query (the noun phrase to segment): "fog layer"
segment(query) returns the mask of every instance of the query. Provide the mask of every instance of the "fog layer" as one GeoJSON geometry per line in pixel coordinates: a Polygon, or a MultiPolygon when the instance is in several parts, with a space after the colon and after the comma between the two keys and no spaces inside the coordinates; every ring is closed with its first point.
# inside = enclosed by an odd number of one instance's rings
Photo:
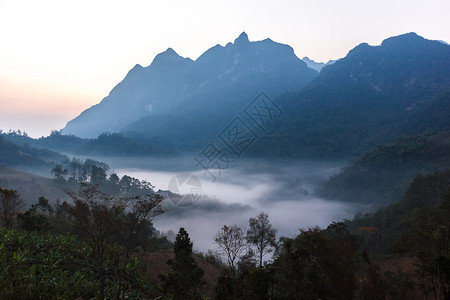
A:
{"type": "MultiPolygon", "coordinates": [[[[216,177],[216,181],[204,170],[194,168],[188,169],[189,161],[185,158],[178,158],[167,161],[170,172],[160,170],[164,163],[159,161],[156,168],[116,168],[115,172],[121,176],[125,174],[150,182],[155,186],[155,190],[171,190],[177,192],[170,183],[174,176],[185,174],[184,178],[193,175],[199,178],[201,186],[201,197],[197,198],[195,203],[186,207],[179,207],[167,198],[164,205],[166,212],[154,220],[154,224],[157,229],[164,232],[171,230],[177,232],[180,227],[184,227],[188,231],[196,249],[202,251],[216,248],[213,240],[215,235],[224,224],[236,224],[244,229],[248,228],[248,219],[255,216],[261,212],[267,213],[272,224],[278,231],[277,236],[294,236],[299,232],[299,228],[305,228],[317,226],[325,227],[333,221],[338,221],[344,218],[350,218],[358,211],[363,209],[352,204],[321,199],[313,196],[314,190],[318,185],[329,177],[339,172],[344,163],[340,162],[335,163],[288,161],[244,160],[236,163],[228,169],[220,171],[212,170],[216,177]],[[180,170],[174,170],[175,160],[179,160],[180,170]]],[[[124,165],[108,162],[114,167],[124,165]]],[[[147,162],[146,166],[152,164],[147,162]]]]}

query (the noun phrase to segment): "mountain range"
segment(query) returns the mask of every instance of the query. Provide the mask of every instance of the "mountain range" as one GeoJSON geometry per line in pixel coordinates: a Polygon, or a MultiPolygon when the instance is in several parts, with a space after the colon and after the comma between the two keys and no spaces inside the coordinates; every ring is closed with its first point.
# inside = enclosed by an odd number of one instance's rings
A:
{"type": "Polygon", "coordinates": [[[171,48],[156,56],[150,66],[144,67],[137,65],[129,71],[126,77],[98,104],[84,111],[80,116],[69,122],[63,130],[63,134],[72,134],[82,137],[95,137],[104,132],[125,132],[129,131],[143,133],[147,136],[158,136],[163,132],[166,137],[196,123],[202,123],[199,128],[195,128],[195,132],[211,136],[214,132],[207,132],[211,122],[216,123],[237,112],[245,101],[249,101],[262,89],[274,96],[287,92],[299,90],[319,74],[316,71],[308,68],[304,62],[295,56],[293,49],[289,46],[277,43],[269,39],[256,42],[249,42],[247,34],[243,33],[232,43],[228,43],[225,47],[218,45],[206,51],[195,61],[180,56],[171,48]]]}
{"type": "MultiPolygon", "coordinates": [[[[252,43],[243,32],[233,43],[228,43],[225,47],[218,45],[206,51],[195,61],[180,56],[171,48],[156,56],[149,67],[136,65],[118,85],[98,104],[88,109],[67,124],[62,133],[91,138],[105,132],[122,132],[127,136],[160,148],[169,148],[181,150],[199,150],[211,140],[220,138],[220,134],[235,118],[243,115],[244,110],[261,91],[279,108],[280,117],[267,132],[256,132],[260,140],[249,148],[251,154],[264,155],[342,157],[359,155],[377,145],[393,141],[400,136],[450,130],[450,47],[440,42],[428,40],[413,33],[387,38],[380,46],[373,46],[363,43],[355,47],[343,58],[321,69],[320,73],[308,67],[306,63],[297,57],[290,46],[277,43],[269,39],[252,43]]],[[[255,132],[257,125],[249,125],[255,132]]]]}
{"type": "Polygon", "coordinates": [[[374,146],[391,142],[403,135],[413,135],[450,130],[450,47],[439,42],[425,39],[414,33],[410,33],[386,39],[380,46],[370,46],[364,42],[353,49],[343,58],[321,70],[320,75],[298,93],[282,97],[277,101],[284,105],[286,113],[272,134],[264,137],[257,151],[261,153],[269,148],[271,153],[299,156],[341,157],[359,155],[369,150],[374,146]]]}

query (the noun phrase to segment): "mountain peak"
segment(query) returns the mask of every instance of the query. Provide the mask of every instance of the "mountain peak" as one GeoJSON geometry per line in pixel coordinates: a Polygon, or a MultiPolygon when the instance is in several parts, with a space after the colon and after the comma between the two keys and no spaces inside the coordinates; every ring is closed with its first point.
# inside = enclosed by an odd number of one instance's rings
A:
{"type": "Polygon", "coordinates": [[[165,62],[170,61],[177,61],[183,59],[183,58],[176,53],[173,49],[169,47],[166,51],[163,52],[158,54],[154,59],[151,65],[158,64],[163,61],[165,62]]]}
{"type": "Polygon", "coordinates": [[[234,44],[238,45],[239,44],[249,43],[248,35],[244,32],[242,32],[236,40],[235,38],[234,44]]]}
{"type": "Polygon", "coordinates": [[[174,49],[170,47],[165,51],[160,54],[169,55],[174,56],[172,55],[178,56],[178,54],[173,50],[174,49]]]}
{"type": "Polygon", "coordinates": [[[411,33],[407,33],[400,35],[396,36],[385,39],[382,43],[382,46],[402,46],[406,48],[407,48],[418,43],[422,43],[426,41],[427,40],[413,32],[409,32],[411,33]]]}

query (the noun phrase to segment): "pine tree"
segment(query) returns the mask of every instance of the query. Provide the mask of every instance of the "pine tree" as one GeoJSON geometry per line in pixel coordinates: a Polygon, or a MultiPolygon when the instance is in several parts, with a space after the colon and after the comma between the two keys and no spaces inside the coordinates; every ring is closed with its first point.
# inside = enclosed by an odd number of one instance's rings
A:
{"type": "Polygon", "coordinates": [[[203,270],[198,267],[192,256],[192,243],[187,232],[184,228],[180,228],[174,244],[174,250],[175,258],[168,261],[167,263],[171,268],[173,272],[161,277],[163,283],[163,287],[165,291],[173,296],[173,299],[200,299],[199,289],[204,283],[203,277],[204,273],[203,270]]]}

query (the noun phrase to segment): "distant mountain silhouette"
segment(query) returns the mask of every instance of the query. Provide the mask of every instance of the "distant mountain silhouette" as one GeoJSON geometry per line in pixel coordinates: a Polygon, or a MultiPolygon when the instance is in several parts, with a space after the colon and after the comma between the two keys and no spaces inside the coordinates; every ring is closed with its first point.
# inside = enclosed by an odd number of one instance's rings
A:
{"type": "MultiPolygon", "coordinates": [[[[63,134],[72,134],[82,137],[95,137],[102,133],[128,131],[143,133],[148,137],[167,134],[180,128],[185,129],[206,116],[199,115],[206,113],[215,125],[221,119],[226,120],[237,110],[246,105],[260,90],[264,90],[274,97],[286,92],[298,91],[317,76],[317,72],[308,68],[304,62],[297,57],[291,47],[268,40],[250,42],[246,33],[242,33],[233,43],[228,43],[225,47],[217,45],[206,51],[195,61],[180,56],[171,48],[156,56],[150,66],[146,67],[136,65],[118,85],[98,104],[88,109],[67,124],[63,130],[63,134]]],[[[210,126],[211,124],[204,123],[201,128],[210,126]]],[[[194,126],[191,130],[200,130],[194,126]]]]}
{"type": "Polygon", "coordinates": [[[217,139],[221,131],[236,117],[242,115],[243,109],[261,90],[265,90],[281,108],[284,114],[269,131],[264,132],[248,151],[253,155],[308,157],[344,157],[360,155],[376,145],[392,142],[401,135],[413,135],[450,130],[450,47],[438,41],[427,40],[414,33],[410,33],[386,39],[380,46],[371,46],[365,43],[358,45],[343,58],[323,68],[319,73],[307,67],[306,63],[296,57],[291,47],[268,40],[250,42],[244,32],[233,43],[228,43],[225,47],[218,45],[208,50],[195,61],[180,57],[170,48],[156,57],[150,66],[144,68],[139,65],[132,69],[121,83],[117,85],[101,103],[87,110],[75,119],[69,122],[63,132],[83,136],[96,136],[103,132],[122,132],[128,137],[161,149],[175,149],[179,151],[198,151],[211,140],[217,139]]]}
{"type": "Polygon", "coordinates": [[[263,141],[257,151],[262,152],[270,148],[272,153],[282,153],[288,155],[340,156],[359,155],[376,145],[394,141],[398,136],[437,132],[450,129],[450,47],[439,42],[427,40],[413,33],[410,33],[386,39],[380,46],[370,46],[364,42],[350,51],[346,57],[323,69],[318,77],[300,92],[278,101],[284,103],[286,113],[277,130],[263,141]]]}
{"type": "Polygon", "coordinates": [[[335,63],[335,61],[333,60],[331,60],[326,63],[319,62],[315,62],[315,61],[308,58],[309,57],[305,57],[301,59],[306,63],[308,67],[317,71],[320,72],[322,68],[328,65],[335,63]]]}

